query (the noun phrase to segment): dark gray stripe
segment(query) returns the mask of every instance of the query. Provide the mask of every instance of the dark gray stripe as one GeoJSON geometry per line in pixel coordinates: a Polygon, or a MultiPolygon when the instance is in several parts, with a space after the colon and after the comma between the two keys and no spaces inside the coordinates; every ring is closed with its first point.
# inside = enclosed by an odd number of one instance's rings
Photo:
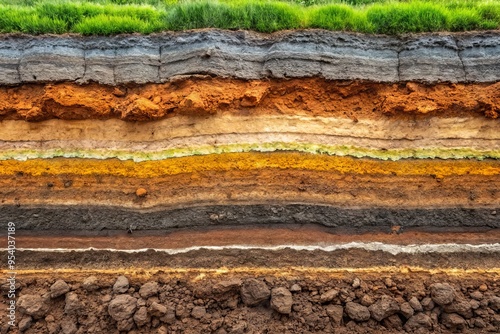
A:
{"type": "Polygon", "coordinates": [[[78,36],[10,36],[0,38],[0,84],[14,84],[36,82],[67,81],[85,82],[94,81],[105,84],[164,82],[177,75],[207,74],[248,79],[302,77],[322,77],[333,80],[349,80],[358,79],[385,82],[410,80],[464,82],[468,81],[493,82],[500,80],[500,69],[497,65],[499,60],[500,37],[498,33],[447,33],[394,37],[314,30],[284,32],[268,35],[242,31],[203,30],[177,33],[168,33],[145,36],[86,37],[78,36]]]}

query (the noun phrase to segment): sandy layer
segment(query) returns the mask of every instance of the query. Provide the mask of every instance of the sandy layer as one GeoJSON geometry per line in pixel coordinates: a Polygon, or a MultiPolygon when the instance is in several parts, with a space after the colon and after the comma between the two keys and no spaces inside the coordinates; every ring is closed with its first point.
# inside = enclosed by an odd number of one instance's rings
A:
{"type": "MultiPolygon", "coordinates": [[[[147,209],[175,208],[185,206],[254,203],[300,203],[336,205],[345,207],[428,208],[493,208],[498,206],[498,195],[500,191],[500,181],[498,175],[455,175],[439,176],[427,174],[419,175],[391,174],[391,169],[384,175],[375,173],[371,174],[340,173],[333,170],[327,171],[301,170],[284,170],[261,167],[253,170],[236,170],[220,171],[200,170],[196,172],[146,178],[93,175],[83,176],[78,174],[64,173],[34,177],[27,175],[5,175],[0,177],[0,194],[3,205],[19,205],[23,207],[33,205],[109,206],[126,208],[147,209]],[[147,193],[144,197],[138,197],[136,191],[141,188],[145,189],[147,193]]],[[[484,164],[478,163],[470,167],[479,172],[484,164]]]]}
{"type": "Polygon", "coordinates": [[[88,248],[135,252],[140,252],[149,249],[163,250],[171,254],[186,252],[191,249],[207,247],[217,248],[267,248],[277,250],[288,246],[306,249],[348,249],[385,250],[393,254],[403,253],[418,254],[428,249],[430,253],[450,253],[470,249],[486,251],[500,246],[500,229],[454,228],[445,229],[433,228],[420,229],[412,228],[403,229],[399,226],[367,229],[339,228],[327,228],[310,224],[302,225],[291,224],[265,227],[259,226],[179,229],[157,231],[153,230],[149,231],[134,230],[126,231],[98,231],[80,232],[58,231],[19,231],[16,243],[19,250],[40,249],[44,251],[57,250],[62,252],[67,249],[84,251],[88,248]]]}
{"type": "Polygon", "coordinates": [[[24,159],[62,157],[109,158],[130,159],[136,161],[158,160],[173,157],[226,152],[269,151],[297,151],[395,160],[403,158],[500,158],[500,136],[497,130],[497,122],[474,114],[461,117],[420,117],[409,121],[399,117],[384,117],[380,119],[360,119],[356,122],[350,119],[336,117],[279,115],[255,115],[251,116],[222,114],[207,117],[179,116],[154,122],[126,122],[119,120],[79,120],[73,121],[55,120],[33,123],[23,121],[5,120],[0,123],[0,159],[24,159]]]}

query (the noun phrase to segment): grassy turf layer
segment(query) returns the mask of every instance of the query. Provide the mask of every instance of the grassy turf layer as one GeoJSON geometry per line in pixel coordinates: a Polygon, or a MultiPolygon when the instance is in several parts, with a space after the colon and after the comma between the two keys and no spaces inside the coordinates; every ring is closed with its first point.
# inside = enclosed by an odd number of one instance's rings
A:
{"type": "Polygon", "coordinates": [[[265,32],[303,28],[320,28],[338,31],[351,31],[369,33],[397,34],[413,32],[487,30],[500,28],[500,1],[484,0],[412,0],[401,2],[390,0],[348,0],[343,3],[338,0],[291,0],[285,1],[267,0],[221,0],[83,0],[79,1],[63,0],[0,0],[0,33],[19,32],[33,34],[74,32],[89,35],[106,35],[137,32],[146,34],[168,30],[183,30],[201,28],[244,29],[265,32]]]}

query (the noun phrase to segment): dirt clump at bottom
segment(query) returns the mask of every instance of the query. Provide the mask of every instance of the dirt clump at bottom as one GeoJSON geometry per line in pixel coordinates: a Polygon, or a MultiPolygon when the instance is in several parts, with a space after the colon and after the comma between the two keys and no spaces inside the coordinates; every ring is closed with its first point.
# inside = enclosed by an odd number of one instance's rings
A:
{"type": "MultiPolygon", "coordinates": [[[[398,272],[339,272],[335,273],[308,271],[294,272],[287,269],[271,271],[260,270],[234,271],[180,271],[168,273],[166,269],[153,274],[81,272],[27,274],[18,277],[18,329],[11,332],[36,333],[268,333],[485,333],[498,333],[500,329],[500,282],[497,273],[431,274],[427,272],[406,273],[398,272]]],[[[2,325],[3,333],[7,328],[5,321],[2,325]]],[[[6,319],[6,314],[2,314],[0,319],[6,319]]],[[[7,297],[2,294],[3,304],[7,297]]]]}

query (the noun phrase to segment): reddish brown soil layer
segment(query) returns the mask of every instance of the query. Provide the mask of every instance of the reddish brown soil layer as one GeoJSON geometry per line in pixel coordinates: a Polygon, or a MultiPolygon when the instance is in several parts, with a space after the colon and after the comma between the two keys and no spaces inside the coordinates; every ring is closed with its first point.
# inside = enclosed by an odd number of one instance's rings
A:
{"type": "Polygon", "coordinates": [[[475,229],[463,229],[455,232],[445,231],[434,233],[425,230],[392,228],[382,231],[368,232],[344,229],[302,225],[291,225],[270,228],[256,227],[240,227],[209,229],[190,229],[166,231],[150,231],[146,232],[136,231],[129,233],[125,231],[114,231],[88,232],[86,234],[51,231],[36,232],[32,231],[22,231],[17,233],[17,248],[63,248],[73,249],[86,248],[127,250],[132,249],[177,249],[201,246],[249,245],[266,247],[280,245],[310,246],[357,242],[365,243],[376,242],[399,245],[420,244],[444,244],[448,243],[469,244],[483,244],[500,242],[500,229],[488,229],[480,232],[475,229]]]}
{"type": "Polygon", "coordinates": [[[95,176],[64,175],[34,177],[20,173],[15,176],[0,176],[0,193],[1,203],[5,205],[64,204],[70,199],[75,204],[92,204],[121,205],[129,207],[144,208],[158,206],[163,207],[204,203],[224,203],[253,202],[265,200],[314,203],[345,204],[365,207],[368,202],[370,206],[427,207],[487,207],[498,204],[500,181],[499,176],[482,176],[476,175],[452,176],[440,178],[435,176],[357,175],[315,171],[295,170],[262,169],[251,171],[209,171],[192,174],[180,174],[171,176],[143,179],[99,175],[95,176]],[[148,193],[143,196],[137,196],[136,190],[144,188],[148,193]]]}
{"type": "MultiPolygon", "coordinates": [[[[413,272],[409,273],[383,271],[353,272],[329,272],[310,270],[295,271],[284,268],[275,270],[249,270],[213,273],[203,271],[143,273],[124,272],[118,273],[85,273],[81,272],[63,273],[24,273],[17,277],[18,299],[17,320],[29,334],[65,332],[92,333],[119,333],[118,329],[130,333],[327,333],[372,333],[376,334],[389,333],[497,333],[500,329],[500,283],[497,275],[493,273],[451,275],[444,273],[413,272]],[[114,288],[119,274],[125,275],[114,288]],[[278,292],[286,294],[286,298],[278,298],[278,292]]],[[[7,332],[6,307],[1,307],[0,314],[2,332],[7,332]]],[[[7,298],[2,294],[1,301],[6,304],[7,298]]]]}
{"type": "Polygon", "coordinates": [[[243,114],[264,114],[325,115],[355,119],[361,117],[378,118],[384,115],[403,114],[415,115],[431,113],[442,116],[460,115],[466,113],[478,113],[496,119],[500,111],[500,83],[488,84],[453,84],[443,83],[432,85],[411,82],[396,84],[390,84],[356,81],[328,81],[316,78],[283,80],[249,81],[198,76],[199,77],[184,78],[165,84],[153,84],[113,87],[95,84],[81,85],[67,83],[40,85],[25,85],[17,87],[0,87],[0,119],[22,119],[30,121],[37,121],[55,118],[65,119],[110,118],[119,118],[130,121],[140,121],[160,119],[178,114],[208,115],[217,112],[227,112],[243,114]]]}

